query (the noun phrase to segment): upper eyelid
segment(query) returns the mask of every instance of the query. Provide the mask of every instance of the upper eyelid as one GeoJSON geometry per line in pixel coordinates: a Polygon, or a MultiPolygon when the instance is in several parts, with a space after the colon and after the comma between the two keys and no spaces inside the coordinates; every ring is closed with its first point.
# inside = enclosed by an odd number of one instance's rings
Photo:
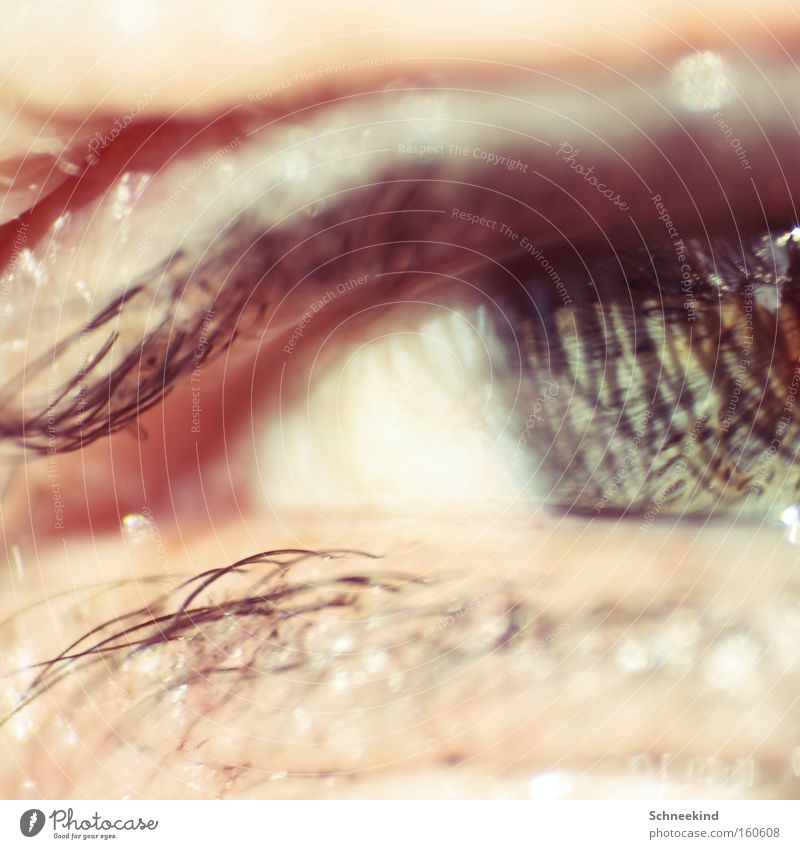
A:
{"type": "MultiPolygon", "coordinates": [[[[244,216],[228,228],[195,266],[195,259],[181,252],[164,269],[129,287],[117,299],[125,299],[124,309],[108,312],[93,330],[110,334],[95,348],[102,351],[112,338],[127,343],[127,354],[111,374],[104,374],[102,359],[65,384],[66,391],[22,421],[15,416],[13,403],[7,404],[5,420],[0,417],[0,434],[37,451],[74,449],[128,424],[142,411],[158,401],[180,375],[190,367],[204,314],[213,304],[218,313],[215,333],[204,356],[229,344],[244,307],[255,297],[263,308],[265,296],[274,301],[284,296],[287,286],[271,278],[263,288],[258,285],[265,270],[281,255],[280,225],[271,238],[259,235],[259,214],[251,218],[244,216]],[[156,290],[170,290],[171,303],[180,303],[181,321],[176,321],[177,310],[165,309],[159,327],[139,341],[128,339],[118,325],[118,312],[134,311],[138,303],[151,310],[148,300],[156,290]],[[251,250],[242,264],[241,247],[251,250]],[[101,376],[101,380],[89,380],[86,375],[101,376]],[[187,309],[186,300],[197,305],[187,309]]],[[[427,201],[421,206],[437,206],[446,214],[449,203],[480,206],[480,213],[491,217],[493,200],[511,197],[515,224],[535,241],[542,213],[527,202],[523,191],[510,196],[502,187],[512,188],[514,177],[497,168],[487,175],[469,161],[455,173],[462,179],[446,180],[454,163],[432,159],[416,162],[398,161],[399,156],[389,156],[372,164],[371,172],[389,177],[406,174],[387,195],[379,179],[362,190],[347,186],[361,182],[355,173],[338,180],[339,190],[330,194],[328,221],[336,227],[338,209],[353,193],[381,210],[400,213],[411,206],[415,192],[427,201]],[[464,176],[476,173],[483,182],[472,184],[464,176]],[[500,184],[500,189],[486,190],[491,183],[500,184]]],[[[529,121],[519,92],[497,98],[467,90],[434,89],[421,95],[435,98],[433,127],[443,133],[436,108],[453,117],[451,128],[466,129],[472,140],[499,134],[501,151],[515,154],[514,142],[524,141],[524,155],[552,187],[554,199],[561,195],[556,181],[545,176],[563,169],[546,137],[558,138],[553,127],[540,127],[546,138],[536,138],[520,129],[529,121]],[[483,102],[496,105],[509,121],[505,129],[488,119],[476,129],[473,121],[467,121],[471,99],[477,96],[483,102]],[[507,109],[511,103],[522,110],[522,118],[507,109]]],[[[423,102],[421,118],[415,115],[411,92],[402,90],[386,96],[407,108],[408,122],[398,122],[393,112],[372,106],[368,96],[363,110],[366,117],[390,119],[382,137],[398,141],[404,135],[414,144],[420,119],[424,130],[430,107],[423,102]]],[[[330,176],[330,160],[335,164],[337,135],[361,132],[358,119],[338,131],[334,125],[333,141],[318,132],[324,124],[314,112],[302,117],[301,125],[314,128],[300,149],[311,150],[311,173],[320,166],[324,175],[330,176]]],[[[489,253],[509,247],[502,240],[479,242],[490,234],[464,226],[460,235],[453,224],[453,242],[478,241],[478,249],[489,253]]],[[[640,171],[629,172],[616,166],[608,179],[619,193],[636,184],[650,192],[651,188],[640,171]]],[[[585,153],[608,171],[612,166],[607,157],[615,159],[631,139],[617,150],[605,142],[585,153]]],[[[568,118],[566,124],[590,139],[599,118],[584,114],[584,124],[568,118]]],[[[645,89],[635,89],[651,107],[651,120],[663,120],[663,105],[645,89]]],[[[325,264],[325,243],[317,241],[309,267],[325,264]]],[[[283,191],[274,215],[291,208],[293,196],[283,191]]],[[[84,340],[85,326],[62,343],[65,350],[84,340]]],[[[607,102],[595,101],[595,112],[616,111],[613,96],[607,102]]],[[[578,201],[597,204],[598,196],[583,186],[584,194],[578,201]]],[[[11,401],[18,389],[12,380],[4,388],[4,396],[11,401]]],[[[27,363],[28,372],[49,366],[46,355],[37,363],[27,363]]],[[[575,95],[591,105],[591,94],[572,87],[575,95]]],[[[540,103],[533,108],[538,115],[551,113],[551,107],[540,103]]],[[[307,223],[306,232],[315,235],[315,224],[307,223]]],[[[375,134],[380,151],[381,121],[375,134]]],[[[290,276],[299,269],[289,261],[290,276]]],[[[680,159],[680,153],[670,149],[670,154],[680,159]]],[[[303,277],[302,270],[289,285],[303,277]]],[[[296,216],[291,225],[297,230],[296,216]]]]}

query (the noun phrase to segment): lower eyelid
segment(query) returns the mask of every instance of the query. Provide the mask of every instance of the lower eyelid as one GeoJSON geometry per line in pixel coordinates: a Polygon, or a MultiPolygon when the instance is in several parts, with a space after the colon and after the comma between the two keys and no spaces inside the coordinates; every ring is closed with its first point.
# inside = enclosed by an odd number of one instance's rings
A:
{"type": "MultiPolygon", "coordinates": [[[[502,730],[513,728],[529,742],[523,752],[516,743],[512,760],[525,769],[511,777],[514,795],[525,795],[532,773],[555,759],[567,775],[591,768],[624,781],[661,752],[678,752],[666,777],[684,786],[689,772],[713,796],[722,770],[724,792],[754,794],[773,782],[791,782],[791,735],[794,730],[799,586],[786,584],[786,549],[773,534],[721,528],[702,544],[691,530],[648,531],[633,544],[627,530],[587,532],[581,523],[563,522],[536,532],[510,526],[493,532],[471,523],[441,527],[438,545],[420,547],[414,533],[360,532],[361,542],[393,553],[380,561],[308,559],[288,571],[284,585],[303,589],[260,617],[232,617],[181,631],[184,639],[134,655],[105,657],[83,674],[76,670],[0,733],[0,746],[14,744],[15,762],[30,770],[27,754],[39,759],[33,771],[41,792],[60,797],[73,794],[58,783],[65,767],[77,794],[115,795],[120,777],[188,795],[221,794],[233,774],[241,783],[292,782],[291,773],[337,776],[333,791],[320,777],[305,784],[308,795],[347,792],[349,779],[379,775],[396,787],[407,770],[442,762],[508,763],[502,730]],[[754,550],[776,552],[756,574],[748,556],[754,550]],[[424,584],[409,583],[421,562],[429,565],[424,584]],[[47,716],[70,703],[69,717],[45,724],[47,716]],[[687,701],[693,705],[690,726],[682,724],[687,701]],[[114,779],[97,770],[98,751],[114,779]],[[326,608],[319,602],[345,598],[351,602],[326,608]],[[370,591],[369,580],[398,589],[370,591]],[[336,580],[364,574],[367,583],[336,580]],[[307,611],[293,618],[279,618],[297,608],[307,611]],[[697,739],[701,724],[715,734],[697,739]]],[[[88,622],[94,626],[107,606],[119,615],[162,589],[139,584],[92,601],[88,622]]],[[[266,567],[256,567],[211,595],[221,602],[252,593],[266,567]]],[[[316,539],[335,536],[334,528],[306,529],[316,539]]],[[[13,640],[5,662],[17,663],[19,642],[13,640]]],[[[281,784],[260,788],[267,796],[284,792],[281,784]]],[[[73,586],[82,576],[75,570],[65,580],[73,586]]],[[[427,525],[426,537],[436,539],[435,525],[427,525]]]]}

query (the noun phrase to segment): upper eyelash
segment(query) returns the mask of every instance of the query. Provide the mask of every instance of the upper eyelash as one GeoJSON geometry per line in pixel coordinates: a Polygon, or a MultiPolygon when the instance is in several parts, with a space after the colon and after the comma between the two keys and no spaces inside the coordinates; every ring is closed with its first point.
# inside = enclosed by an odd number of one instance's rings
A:
{"type": "MultiPolygon", "coordinates": [[[[205,269],[191,269],[190,257],[179,255],[174,259],[185,266],[183,279],[170,268],[156,271],[157,285],[171,288],[174,298],[198,300],[196,315],[176,325],[174,309],[167,307],[159,326],[143,340],[123,341],[113,325],[121,316],[113,309],[100,311],[89,324],[96,334],[105,328],[109,334],[98,347],[99,354],[83,375],[75,375],[56,390],[56,398],[33,409],[20,410],[16,403],[21,376],[16,374],[0,388],[0,437],[38,453],[77,450],[98,438],[128,426],[144,410],[156,404],[193,362],[194,341],[202,328],[202,314],[213,304],[219,317],[205,357],[228,347],[242,310],[271,262],[284,252],[277,239],[261,255],[265,260],[261,268],[252,263],[236,281],[228,280],[229,269],[216,252],[205,269]],[[110,353],[119,354],[123,344],[129,345],[111,374],[102,374],[110,353]],[[225,289],[234,290],[233,303],[221,296],[216,278],[226,281],[225,289]]],[[[281,119],[268,114],[259,122],[254,120],[246,135],[275,133],[278,140],[269,157],[279,160],[279,154],[291,155],[295,146],[294,129],[308,127],[308,134],[300,133],[297,148],[302,153],[309,143],[310,161],[335,170],[338,154],[381,154],[384,165],[392,158],[385,155],[389,143],[413,141],[419,125],[424,129],[430,106],[415,112],[408,95],[421,92],[442,108],[442,115],[456,122],[468,120],[472,143],[490,147],[499,127],[509,130],[498,142],[513,155],[521,148],[536,171],[544,156],[543,175],[561,173],[561,163],[554,161],[551,148],[559,142],[551,133],[579,129],[568,120],[561,121],[560,130],[536,125],[537,108],[567,96],[579,99],[565,115],[579,114],[590,130],[598,119],[597,107],[607,103],[568,81],[554,89],[538,90],[544,81],[528,74],[509,81],[511,87],[499,98],[482,89],[439,88],[439,80],[416,73],[399,88],[394,84],[384,91],[366,92],[345,98],[353,110],[328,122],[321,102],[317,108],[289,113],[281,119]],[[485,126],[472,121],[475,96],[486,107],[488,120],[485,126]],[[376,151],[353,144],[353,138],[362,139],[365,126],[372,128],[376,151]]],[[[447,214],[445,200],[477,205],[475,211],[492,215],[491,207],[499,201],[486,184],[503,175],[499,168],[487,179],[482,172],[476,172],[474,183],[457,170],[453,184],[439,161],[405,162],[402,169],[367,170],[374,182],[368,190],[370,215],[413,211],[419,186],[441,174],[443,190],[419,197],[421,207],[439,206],[447,214]],[[394,180],[398,173],[415,175],[413,180],[394,180]]],[[[311,267],[335,260],[337,253],[357,253],[364,245],[356,240],[364,232],[355,230],[356,242],[346,234],[327,257],[315,242],[311,251],[311,267]]],[[[394,217],[389,237],[397,241],[398,255],[405,249],[410,264],[421,248],[411,236],[404,243],[405,217],[394,217]]],[[[124,311],[143,304],[152,288],[152,281],[135,282],[115,305],[124,311]]],[[[520,189],[506,174],[503,190],[513,209],[528,217],[526,226],[538,218],[538,210],[514,198],[520,189]]],[[[664,117],[655,105],[662,89],[657,84],[654,93],[640,90],[642,113],[651,122],[664,117]]],[[[280,215],[288,214],[294,204],[289,180],[275,185],[280,215]]],[[[272,278],[268,288],[279,297],[308,272],[309,265],[300,265],[299,274],[290,273],[279,287],[272,278]]],[[[54,357],[50,353],[25,366],[26,376],[46,371],[54,357]]],[[[56,357],[77,346],[82,330],[59,343],[56,357]]],[[[346,183],[333,181],[327,180],[336,197],[350,192],[346,183]]],[[[615,103],[617,78],[606,80],[608,103],[615,103]]],[[[226,259],[239,267],[235,241],[229,239],[226,259]]],[[[335,210],[329,208],[317,224],[336,226],[335,210]]],[[[313,168],[302,197],[314,200],[313,168]]],[[[600,147],[592,154],[609,169],[611,160],[600,147]]],[[[477,243],[489,234],[473,226],[469,236],[477,243]]],[[[543,200],[545,207],[559,197],[556,190],[543,200]]],[[[716,127],[706,131],[712,141],[718,136],[716,127]]],[[[491,244],[484,241],[478,248],[491,253],[491,244]]],[[[247,236],[259,239],[261,235],[244,228],[247,236]]],[[[625,175],[615,174],[613,182],[622,182],[625,175]]],[[[748,86],[755,83],[745,75],[748,86]]],[[[391,248],[384,244],[384,256],[391,248]]],[[[386,242],[387,227],[381,235],[386,242]]]]}
{"type": "Polygon", "coordinates": [[[0,437],[38,454],[74,451],[130,425],[140,414],[159,403],[182,377],[229,347],[237,337],[253,326],[259,334],[265,329],[261,319],[297,285],[310,275],[330,275],[333,266],[359,264],[365,220],[378,237],[366,247],[377,251],[376,266],[391,252],[398,252],[402,263],[413,264],[424,248],[401,240],[396,219],[392,220],[397,240],[388,245],[380,241],[386,234],[385,213],[409,212],[418,189],[417,181],[401,180],[365,186],[375,209],[362,218],[345,220],[345,225],[355,225],[355,235],[344,235],[337,229],[342,220],[339,208],[328,210],[317,220],[307,219],[263,233],[256,219],[243,212],[216,238],[199,261],[183,249],[135,281],[85,323],[7,379],[0,389],[0,437]],[[16,402],[26,382],[46,375],[56,361],[78,351],[87,334],[106,334],[81,370],[72,374],[47,402],[31,411],[32,401],[28,398],[24,412],[16,402]],[[160,308],[159,324],[142,339],[128,341],[124,328],[128,316],[147,315],[160,308]],[[109,373],[102,372],[112,355],[118,362],[109,373]],[[208,314],[213,313],[212,331],[205,334],[208,314]],[[202,332],[205,337],[202,352],[197,347],[202,332]]]}
{"type": "Polygon", "coordinates": [[[90,320],[33,361],[26,362],[22,373],[11,375],[0,390],[0,398],[5,399],[0,416],[0,436],[36,454],[77,450],[104,436],[126,427],[147,409],[158,403],[183,375],[230,345],[240,328],[244,307],[253,301],[254,286],[251,267],[236,266],[230,253],[230,238],[224,238],[222,248],[197,265],[181,250],[165,264],[127,287],[123,293],[96,313],[90,320]],[[17,398],[27,381],[45,376],[59,358],[75,354],[88,335],[102,338],[80,370],[72,375],[37,409],[20,410],[17,398]],[[162,309],[159,324],[143,338],[127,340],[125,323],[129,315],[162,309]],[[205,319],[211,310],[216,317],[210,329],[205,319]],[[207,331],[203,348],[197,346],[202,331],[207,331]],[[116,364],[106,371],[112,356],[116,364]]]}
{"type": "MultiPolygon", "coordinates": [[[[465,248],[440,240],[421,241],[412,226],[404,239],[405,220],[424,204],[427,176],[435,176],[435,164],[422,165],[413,180],[392,179],[352,189],[315,221],[308,220],[291,232],[294,241],[287,250],[275,233],[285,237],[285,228],[270,234],[259,233],[245,214],[230,226],[198,265],[186,252],[179,252],[144,280],[137,281],[84,325],[26,367],[24,379],[45,373],[55,360],[75,349],[87,334],[107,334],[82,372],[75,374],[39,409],[20,411],[15,400],[24,377],[14,374],[0,390],[0,399],[5,400],[0,415],[0,436],[39,454],[76,450],[101,437],[127,427],[143,412],[158,403],[180,378],[199,364],[228,347],[240,331],[244,310],[261,315],[293,285],[322,268],[330,276],[337,264],[358,264],[397,271],[439,263],[465,248]],[[124,325],[128,312],[152,310],[151,299],[157,296],[162,313],[158,326],[141,340],[126,340],[124,325]],[[342,204],[357,201],[367,192],[367,213],[348,220],[341,215],[342,204]],[[214,310],[213,328],[199,357],[196,348],[208,310],[214,310]],[[109,373],[103,372],[112,355],[117,363],[109,373]],[[393,241],[385,242],[389,220],[393,241]]],[[[705,282],[717,268],[706,265],[696,277],[696,292],[718,298],[719,288],[705,282]]],[[[652,277],[652,259],[648,256],[632,272],[629,282],[652,277]]],[[[522,255],[521,274],[537,268],[522,255]]],[[[727,268],[739,275],[732,258],[726,257],[727,268]]],[[[585,263],[590,273],[602,273],[589,262],[585,263]]],[[[610,271],[619,281],[620,265],[610,271]]],[[[552,246],[553,259],[562,248],[552,246]]],[[[657,240],[669,252],[667,241],[657,240]]]]}
{"type": "MultiPolygon", "coordinates": [[[[238,246],[249,228],[235,225],[221,240],[223,247],[209,254],[204,264],[194,265],[184,253],[177,253],[165,266],[151,273],[146,281],[138,281],[96,314],[86,325],[59,342],[54,350],[25,365],[26,378],[45,372],[56,359],[80,344],[87,333],[108,333],[104,343],[80,373],[73,375],[47,406],[24,417],[15,414],[15,403],[4,404],[5,413],[0,415],[0,438],[11,439],[32,452],[42,453],[77,450],[106,435],[127,427],[144,411],[157,404],[181,377],[230,345],[240,329],[244,310],[256,306],[262,315],[268,307],[258,285],[263,272],[259,264],[271,244],[266,240],[252,252],[248,260],[242,263],[238,246]],[[124,344],[124,313],[128,310],[147,309],[155,287],[170,292],[160,300],[168,305],[157,328],[131,346],[109,374],[101,372],[111,351],[119,359],[119,347],[124,344]],[[201,353],[196,344],[210,309],[214,312],[213,328],[201,353]],[[191,317],[177,319],[179,309],[191,317]],[[198,305],[187,311],[186,300],[198,305]]],[[[3,386],[2,397],[14,399],[23,380],[16,374],[3,386]]],[[[720,290],[698,278],[696,294],[709,293],[716,302],[720,290]]],[[[276,283],[274,269],[266,288],[276,299],[287,286],[276,283]]],[[[406,259],[410,266],[427,245],[419,243],[406,259]]],[[[413,184],[400,187],[404,201],[410,201],[414,193],[413,184]]],[[[630,279],[634,282],[643,274],[641,265],[630,279]]],[[[525,273],[524,265],[514,267],[515,272],[525,273]]],[[[612,270],[619,281],[619,269],[612,270]]]]}

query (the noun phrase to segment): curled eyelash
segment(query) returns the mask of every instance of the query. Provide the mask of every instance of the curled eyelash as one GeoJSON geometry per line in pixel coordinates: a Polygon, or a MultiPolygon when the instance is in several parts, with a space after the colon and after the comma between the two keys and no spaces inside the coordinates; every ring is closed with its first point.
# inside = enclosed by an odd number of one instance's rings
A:
{"type": "Polygon", "coordinates": [[[241,330],[243,309],[253,303],[260,277],[256,258],[236,263],[229,238],[225,239],[225,248],[198,265],[183,250],[133,284],[79,327],[73,329],[48,350],[28,360],[0,387],[0,436],[38,454],[76,450],[105,435],[125,428],[147,409],[158,403],[184,373],[201,366],[208,358],[227,348],[241,330]],[[23,408],[21,398],[34,381],[44,382],[61,362],[68,376],[63,385],[50,387],[46,398],[30,389],[23,408]],[[137,334],[138,325],[149,323],[158,314],[157,325],[144,335],[137,334]]]}
{"type": "MultiPolygon", "coordinates": [[[[470,275],[477,286],[502,287],[500,302],[509,305],[508,353],[522,353],[525,373],[512,375],[513,362],[496,365],[524,384],[512,429],[521,434],[512,461],[522,469],[542,467],[541,446],[547,448],[541,481],[550,507],[595,515],[709,514],[749,499],[756,511],[770,499],[795,499],[800,483],[778,474],[795,461],[791,448],[796,422],[776,436],[774,425],[786,400],[780,385],[793,379],[786,369],[796,357],[800,270],[800,247],[792,230],[777,239],[774,232],[747,239],[679,240],[691,273],[681,278],[674,245],[662,237],[618,251],[608,244],[553,244],[544,255],[503,247],[498,260],[470,249],[470,275]],[[562,426],[557,416],[537,427],[535,445],[528,422],[548,376],[560,384],[559,403],[572,402],[562,426]],[[753,348],[747,375],[742,379],[736,353],[753,348]],[[778,464],[765,455],[776,438],[781,443],[778,464]],[[748,314],[759,344],[748,342],[748,314]],[[560,290],[546,268],[557,269],[560,290]]],[[[436,180],[416,179],[361,186],[347,204],[365,200],[361,215],[343,220],[344,200],[291,228],[293,247],[281,249],[276,234],[260,233],[253,219],[242,217],[223,233],[199,264],[184,252],[135,285],[49,351],[36,357],[0,389],[0,435],[40,454],[76,450],[102,436],[124,428],[160,400],[186,374],[230,346],[249,324],[264,330],[263,316],[290,287],[312,276],[344,279],[343,272],[381,269],[381,286],[391,286],[396,272],[453,269],[474,237],[457,244],[452,216],[444,215],[422,240],[415,217],[436,180]],[[56,360],[71,377],[37,408],[37,395],[23,392],[28,411],[20,410],[20,387],[45,376],[56,360]],[[69,366],[88,335],[97,352],[77,369],[69,366]],[[150,328],[144,336],[136,331],[142,322],[150,328]]]]}
{"type": "MultiPolygon", "coordinates": [[[[374,240],[369,258],[358,268],[382,268],[391,252],[406,266],[422,260],[423,247],[403,241],[403,225],[391,214],[412,207],[420,184],[405,179],[387,187],[381,183],[366,188],[371,208],[365,219],[348,220],[341,230],[341,209],[332,207],[318,217],[308,216],[270,233],[249,213],[242,214],[211,242],[199,260],[187,249],[179,249],[166,261],[130,283],[124,291],[54,343],[47,337],[42,352],[30,353],[0,386],[0,437],[38,455],[75,451],[104,436],[126,428],[144,412],[159,403],[183,376],[199,369],[252,329],[259,337],[264,332],[265,316],[310,274],[339,276],[344,280],[360,252],[374,240]],[[388,218],[392,218],[394,243],[384,243],[388,218]],[[60,383],[50,386],[58,370],[68,376],[60,383]]],[[[425,261],[430,263],[439,247],[424,249],[425,261]]]]}
{"type": "Polygon", "coordinates": [[[206,570],[180,583],[177,587],[146,606],[102,622],[65,647],[58,655],[11,673],[39,670],[10,712],[0,719],[0,728],[45,692],[77,671],[76,664],[82,662],[85,666],[121,652],[136,653],[157,645],[177,640],[210,624],[231,617],[263,616],[273,613],[295,616],[311,613],[328,607],[352,603],[345,591],[357,586],[395,592],[403,580],[403,576],[390,574],[340,576],[313,587],[341,588],[342,594],[321,604],[297,606],[285,612],[281,606],[306,592],[310,587],[302,583],[288,584],[280,581],[292,568],[309,559],[333,560],[347,556],[378,559],[378,555],[367,552],[347,549],[316,551],[304,549],[276,549],[255,554],[227,566],[206,570]],[[192,606],[192,602],[201,594],[226,576],[242,572],[254,565],[271,566],[256,586],[270,586],[266,592],[208,605],[192,606]],[[168,604],[174,593],[191,588],[174,611],[169,611],[168,604]]]}
{"type": "MultiPolygon", "coordinates": [[[[584,680],[585,673],[606,675],[617,686],[640,687],[644,679],[657,678],[673,686],[691,677],[716,704],[715,675],[729,676],[739,654],[758,658],[757,681],[746,682],[753,693],[784,675],[787,689],[795,684],[795,672],[775,649],[770,616],[759,626],[685,606],[680,597],[657,599],[644,610],[607,601],[573,611],[543,607],[515,569],[463,597],[462,570],[428,579],[383,568],[352,568],[347,555],[373,557],[363,551],[290,549],[261,552],[227,566],[199,572],[156,601],[102,623],[53,657],[25,669],[37,675],[2,724],[72,678],[72,688],[57,694],[58,719],[77,717],[100,706],[111,725],[97,732],[146,752],[148,759],[191,756],[207,765],[209,785],[232,778],[288,770],[281,774],[311,778],[318,762],[294,772],[283,761],[282,740],[291,741],[292,724],[281,737],[282,722],[303,721],[309,709],[322,730],[330,722],[328,710],[316,710],[335,693],[337,709],[403,710],[411,693],[425,716],[427,707],[501,695],[507,685],[532,687],[584,680]],[[274,724],[265,735],[275,741],[265,762],[251,760],[249,746],[220,760],[218,750],[203,750],[210,738],[202,721],[236,723],[244,707],[276,705],[260,716],[274,724]],[[263,568],[244,596],[213,604],[199,603],[198,591],[253,567],[263,568]],[[296,567],[314,558],[332,561],[305,574],[296,567]]],[[[49,701],[44,699],[43,712],[20,717],[20,726],[34,725],[61,733],[59,722],[44,723],[49,701]]],[[[329,767],[338,775],[348,773],[335,758],[329,767]]]]}

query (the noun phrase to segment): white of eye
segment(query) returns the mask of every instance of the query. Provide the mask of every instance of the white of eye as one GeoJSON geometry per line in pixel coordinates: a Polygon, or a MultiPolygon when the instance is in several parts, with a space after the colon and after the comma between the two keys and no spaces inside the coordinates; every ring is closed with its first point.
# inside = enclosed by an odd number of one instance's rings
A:
{"type": "Polygon", "coordinates": [[[498,339],[470,313],[409,305],[393,308],[384,318],[366,322],[359,330],[335,332],[309,375],[297,376],[297,353],[287,357],[286,374],[299,391],[293,403],[270,416],[259,445],[259,495],[271,503],[324,509],[336,507],[423,512],[468,504],[493,509],[525,499],[507,460],[515,438],[508,421],[507,387],[492,365],[501,362],[498,339]]]}

